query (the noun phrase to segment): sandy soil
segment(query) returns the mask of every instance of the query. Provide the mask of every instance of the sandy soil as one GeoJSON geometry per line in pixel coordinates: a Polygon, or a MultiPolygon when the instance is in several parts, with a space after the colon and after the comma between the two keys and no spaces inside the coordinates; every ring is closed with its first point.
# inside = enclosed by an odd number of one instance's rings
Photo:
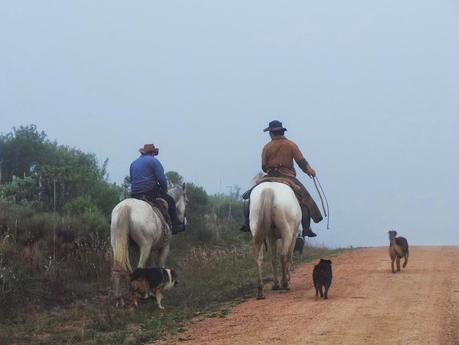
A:
{"type": "Polygon", "coordinates": [[[387,248],[369,248],[350,251],[333,258],[333,281],[328,300],[316,300],[311,278],[313,263],[296,269],[292,276],[292,289],[288,292],[271,291],[268,284],[265,300],[250,300],[232,309],[226,317],[208,319],[191,324],[186,331],[160,344],[212,345],[299,344],[375,344],[381,345],[414,344],[459,345],[459,247],[411,247],[408,267],[395,275],[391,273],[387,248]]]}

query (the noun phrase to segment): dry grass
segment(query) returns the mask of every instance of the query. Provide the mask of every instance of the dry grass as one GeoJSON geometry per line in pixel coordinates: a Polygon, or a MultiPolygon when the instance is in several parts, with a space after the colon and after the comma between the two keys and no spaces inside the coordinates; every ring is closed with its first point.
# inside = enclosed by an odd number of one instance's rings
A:
{"type": "MultiPolygon", "coordinates": [[[[241,233],[236,230],[241,220],[227,218],[190,216],[190,229],[174,237],[167,266],[177,270],[180,282],[179,287],[167,293],[163,301],[166,311],[159,311],[153,300],[143,301],[135,312],[113,308],[110,298],[111,253],[107,220],[93,214],[73,218],[44,214],[35,215],[29,209],[14,205],[0,205],[0,246],[0,344],[142,344],[159,338],[168,333],[180,332],[184,324],[196,316],[224,316],[229,305],[240,302],[255,295],[255,261],[251,252],[250,235],[241,233]]],[[[309,248],[305,253],[303,261],[330,254],[327,249],[309,248]]],[[[271,264],[265,264],[265,278],[270,276],[271,264]]],[[[269,254],[265,260],[270,261],[269,254]]]]}
{"type": "MultiPolygon", "coordinates": [[[[123,309],[119,310],[112,307],[109,298],[108,279],[101,284],[92,284],[92,292],[88,284],[74,302],[63,307],[55,304],[52,308],[35,310],[28,313],[21,313],[13,318],[4,320],[0,328],[0,343],[15,344],[117,344],[125,343],[140,344],[160,338],[166,334],[180,332],[187,322],[198,315],[207,316],[225,316],[228,306],[253,297],[255,293],[255,262],[250,249],[248,238],[246,242],[238,246],[225,247],[221,246],[206,246],[190,247],[170,257],[169,266],[178,269],[180,285],[165,296],[163,303],[167,310],[161,312],[152,300],[143,301],[138,309],[134,312],[123,309]]],[[[321,248],[308,248],[305,252],[304,261],[330,254],[329,250],[321,248]]],[[[270,276],[270,264],[265,264],[266,277],[270,276]]],[[[270,260],[268,255],[266,261],[270,260]]]]}

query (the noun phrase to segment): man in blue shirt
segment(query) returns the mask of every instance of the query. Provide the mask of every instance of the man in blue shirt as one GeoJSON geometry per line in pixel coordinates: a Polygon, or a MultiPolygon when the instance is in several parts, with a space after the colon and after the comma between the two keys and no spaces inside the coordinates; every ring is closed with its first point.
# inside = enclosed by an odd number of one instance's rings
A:
{"type": "Polygon", "coordinates": [[[180,223],[177,216],[176,205],[174,200],[167,192],[167,181],[162,164],[160,162],[155,156],[159,154],[159,149],[152,144],[145,144],[143,148],[139,149],[141,156],[131,163],[130,168],[131,196],[132,198],[141,199],[152,201],[156,198],[160,197],[167,201],[168,205],[168,210],[172,223],[174,233],[178,231],[180,223]]]}

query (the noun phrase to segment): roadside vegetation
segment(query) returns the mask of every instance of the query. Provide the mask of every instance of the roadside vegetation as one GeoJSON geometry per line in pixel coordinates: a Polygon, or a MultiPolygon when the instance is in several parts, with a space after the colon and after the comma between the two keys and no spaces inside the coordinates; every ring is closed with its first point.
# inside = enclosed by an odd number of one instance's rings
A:
{"type": "MultiPolygon", "coordinates": [[[[230,306],[255,295],[255,266],[250,247],[250,235],[241,233],[237,229],[242,221],[242,207],[239,196],[239,188],[234,187],[230,195],[208,195],[203,188],[192,183],[187,183],[188,206],[187,213],[189,224],[188,230],[173,237],[168,266],[177,269],[179,277],[179,286],[166,294],[163,303],[167,310],[160,311],[153,300],[143,301],[136,311],[112,308],[110,297],[111,249],[109,236],[109,215],[114,205],[128,195],[127,181],[119,186],[108,181],[106,170],[107,161],[100,163],[93,155],[49,141],[45,134],[32,125],[18,128],[0,138],[0,344],[141,344],[152,341],[170,333],[180,332],[186,323],[199,317],[224,316],[230,306]]],[[[303,262],[334,252],[326,249],[306,248],[303,262]]],[[[183,183],[183,177],[177,172],[167,172],[170,183],[183,183]]],[[[269,274],[270,265],[266,264],[266,273],[269,274]]]]}

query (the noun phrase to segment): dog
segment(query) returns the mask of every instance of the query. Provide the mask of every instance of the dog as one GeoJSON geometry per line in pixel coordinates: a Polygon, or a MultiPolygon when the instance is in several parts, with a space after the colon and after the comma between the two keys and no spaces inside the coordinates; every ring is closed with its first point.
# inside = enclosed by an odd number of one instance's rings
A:
{"type": "Polygon", "coordinates": [[[313,272],[313,282],[316,292],[316,300],[320,292],[320,297],[325,298],[323,299],[328,299],[328,291],[331,285],[332,279],[332,269],[331,264],[332,264],[331,260],[324,259],[320,259],[319,263],[314,267],[313,272]],[[324,287],[324,292],[322,291],[322,287],[324,287]]]}
{"type": "Polygon", "coordinates": [[[400,258],[404,258],[403,268],[405,268],[408,262],[409,252],[409,247],[407,239],[401,236],[397,237],[397,232],[394,230],[392,230],[388,232],[389,234],[389,243],[390,241],[389,249],[389,253],[391,260],[391,265],[392,273],[396,273],[394,266],[394,261],[396,261],[397,268],[397,272],[400,272],[400,258]]]}
{"type": "Polygon", "coordinates": [[[159,308],[164,309],[161,303],[164,292],[178,285],[177,273],[174,269],[156,268],[137,268],[131,275],[130,289],[131,293],[131,307],[137,307],[139,298],[147,298],[154,295],[156,299],[159,308]]]}

